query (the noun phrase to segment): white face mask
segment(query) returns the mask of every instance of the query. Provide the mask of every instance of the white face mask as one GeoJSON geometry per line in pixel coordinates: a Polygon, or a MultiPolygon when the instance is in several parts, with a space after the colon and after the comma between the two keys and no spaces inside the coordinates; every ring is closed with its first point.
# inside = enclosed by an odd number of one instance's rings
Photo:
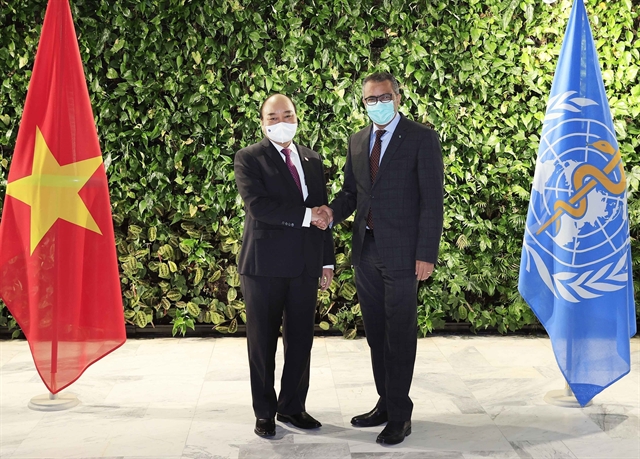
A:
{"type": "Polygon", "coordinates": [[[290,123],[281,122],[273,125],[264,126],[265,133],[268,138],[273,141],[279,143],[283,143],[290,142],[296,134],[298,123],[294,124],[290,123]]]}

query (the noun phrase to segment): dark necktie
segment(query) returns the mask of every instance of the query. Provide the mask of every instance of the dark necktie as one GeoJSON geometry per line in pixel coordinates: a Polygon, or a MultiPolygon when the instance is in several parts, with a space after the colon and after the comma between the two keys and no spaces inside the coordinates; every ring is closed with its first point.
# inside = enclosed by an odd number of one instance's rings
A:
{"type": "MultiPolygon", "coordinates": [[[[379,167],[381,151],[381,138],[387,132],[384,130],[377,130],[376,133],[376,138],[371,152],[370,159],[370,175],[372,187],[375,180],[379,167]]],[[[373,229],[373,221],[371,207],[367,217],[367,226],[371,229],[373,229]]]]}
{"type": "Polygon", "coordinates": [[[291,159],[292,150],[288,149],[289,148],[285,148],[280,151],[286,156],[286,164],[301,194],[303,194],[302,192],[301,181],[297,170],[291,159]]]}

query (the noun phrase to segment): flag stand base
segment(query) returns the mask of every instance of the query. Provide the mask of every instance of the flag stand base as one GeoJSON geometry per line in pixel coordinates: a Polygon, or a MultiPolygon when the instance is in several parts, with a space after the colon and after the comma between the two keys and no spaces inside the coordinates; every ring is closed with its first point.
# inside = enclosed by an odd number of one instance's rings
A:
{"type": "Polygon", "coordinates": [[[77,406],[80,402],[76,395],[72,394],[54,394],[50,393],[36,396],[31,399],[28,405],[30,409],[38,411],[57,411],[66,410],[77,406]]]}
{"type": "MultiPolygon", "coordinates": [[[[544,398],[544,401],[549,404],[562,407],[573,408],[582,408],[582,407],[577,400],[570,387],[566,382],[565,384],[565,388],[561,390],[554,390],[547,392],[544,398]]],[[[586,405],[585,406],[591,405],[591,401],[586,405]]]]}

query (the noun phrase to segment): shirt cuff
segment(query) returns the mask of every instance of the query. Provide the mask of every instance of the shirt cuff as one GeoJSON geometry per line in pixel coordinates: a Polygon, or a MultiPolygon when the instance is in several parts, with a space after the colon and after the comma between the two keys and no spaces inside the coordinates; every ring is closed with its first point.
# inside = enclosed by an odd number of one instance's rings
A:
{"type": "Polygon", "coordinates": [[[333,270],[334,270],[334,265],[326,265],[322,267],[325,268],[329,268],[333,270]]]}
{"type": "Polygon", "coordinates": [[[311,220],[312,216],[312,209],[310,208],[306,208],[305,213],[302,224],[302,227],[310,227],[311,220]]]}

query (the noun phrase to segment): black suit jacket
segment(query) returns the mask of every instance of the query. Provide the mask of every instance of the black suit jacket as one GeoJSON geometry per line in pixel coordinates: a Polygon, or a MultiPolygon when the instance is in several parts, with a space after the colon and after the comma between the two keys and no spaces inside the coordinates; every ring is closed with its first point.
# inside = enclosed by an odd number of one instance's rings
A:
{"type": "Polygon", "coordinates": [[[323,166],[318,153],[295,143],[300,157],[308,190],[308,196],[305,202],[279,152],[268,139],[264,138],[261,142],[251,145],[237,152],[234,161],[235,180],[246,209],[242,248],[239,255],[238,270],[240,274],[277,277],[296,277],[303,273],[305,266],[309,275],[321,277],[323,265],[335,264],[333,240],[331,230],[322,231],[314,226],[302,227],[305,209],[327,204],[327,194],[323,166]]]}
{"type": "Polygon", "coordinates": [[[382,261],[388,269],[415,269],[416,259],[436,264],[443,223],[443,164],[440,143],[436,132],[402,116],[385,151],[374,184],[370,178],[369,153],[372,125],[351,136],[344,171],[344,183],[341,191],[330,205],[334,211],[334,224],[340,223],[357,210],[353,227],[352,264],[358,266],[365,233],[367,215],[371,206],[376,246],[382,261]]]}

